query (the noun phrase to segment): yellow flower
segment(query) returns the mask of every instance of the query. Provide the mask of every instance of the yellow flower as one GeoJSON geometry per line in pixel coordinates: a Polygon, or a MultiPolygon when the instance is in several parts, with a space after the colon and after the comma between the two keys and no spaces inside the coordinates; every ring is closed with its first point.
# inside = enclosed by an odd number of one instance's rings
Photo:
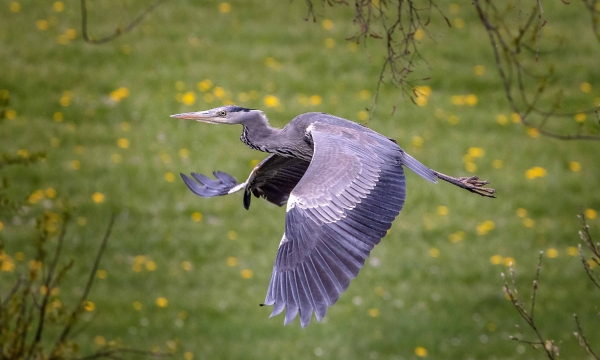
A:
{"type": "Polygon", "coordinates": [[[469,147],[468,154],[471,156],[476,158],[479,157],[483,157],[485,153],[485,151],[481,148],[475,147],[471,147],[470,149],[469,147]]]}
{"type": "Polygon", "coordinates": [[[448,207],[446,206],[438,206],[437,209],[437,213],[442,216],[444,216],[448,215],[449,211],[448,207]]]}
{"type": "Polygon", "coordinates": [[[546,255],[550,258],[557,258],[559,255],[559,253],[557,249],[553,248],[550,248],[546,250],[546,255]]]}
{"type": "Polygon", "coordinates": [[[77,33],[75,29],[70,28],[65,31],[65,35],[68,39],[72,40],[76,38],[77,33]]]}
{"type": "Polygon", "coordinates": [[[467,171],[472,173],[476,171],[477,169],[477,165],[475,163],[471,162],[466,162],[465,165],[467,171]]]}
{"type": "Polygon", "coordinates": [[[515,260],[511,257],[507,257],[503,259],[503,262],[506,267],[515,266],[516,264],[515,260]]]}
{"type": "Polygon", "coordinates": [[[7,259],[1,259],[0,262],[1,263],[0,268],[1,271],[9,272],[13,272],[15,268],[15,265],[10,258],[5,258],[7,259]]]}
{"type": "Polygon", "coordinates": [[[124,138],[119,138],[117,142],[118,147],[124,149],[125,149],[129,148],[130,143],[128,139],[124,138]]]}
{"type": "Polygon", "coordinates": [[[528,228],[532,228],[535,224],[535,221],[533,219],[529,218],[524,218],[523,221],[523,225],[528,228]]]}
{"type": "Polygon", "coordinates": [[[4,227],[4,225],[0,220],[0,231],[2,231],[4,227]]]}
{"type": "Polygon", "coordinates": [[[431,94],[432,90],[429,86],[416,86],[413,91],[416,97],[415,101],[418,106],[424,106],[428,103],[428,99],[431,94]]]}
{"type": "Polygon", "coordinates": [[[134,310],[138,310],[137,311],[141,310],[143,306],[141,302],[137,301],[134,301],[132,305],[134,310]]]}
{"type": "Polygon", "coordinates": [[[364,110],[362,110],[358,112],[357,116],[360,121],[366,121],[368,118],[368,112],[364,110]]]}
{"type": "Polygon", "coordinates": [[[185,105],[190,106],[194,104],[196,99],[195,97],[195,93],[190,91],[183,94],[182,101],[185,105]]]}
{"type": "Polygon", "coordinates": [[[470,94],[465,97],[465,103],[470,106],[473,106],[477,104],[478,100],[477,96],[473,94],[470,94]]]}
{"type": "Polygon", "coordinates": [[[179,150],[179,155],[180,157],[185,159],[189,157],[189,153],[190,153],[188,149],[184,148],[183,148],[179,150]]]}
{"type": "Polygon", "coordinates": [[[189,261],[182,261],[181,264],[182,269],[186,271],[188,271],[192,270],[193,266],[191,262],[189,261]]]}
{"type": "Polygon", "coordinates": [[[526,218],[528,214],[528,211],[526,209],[522,208],[518,208],[516,212],[517,216],[521,217],[522,218],[526,218]]]}
{"type": "Polygon", "coordinates": [[[584,215],[589,219],[594,219],[596,218],[598,214],[596,210],[589,208],[585,210],[584,215]]]}
{"type": "Polygon", "coordinates": [[[202,92],[206,92],[207,91],[211,88],[213,84],[211,80],[207,79],[205,79],[197,84],[198,89],[202,92]]]}
{"type": "Polygon", "coordinates": [[[419,136],[413,136],[412,141],[411,143],[413,147],[421,147],[423,144],[423,138],[419,136]]]}
{"type": "Polygon", "coordinates": [[[434,258],[438,258],[440,255],[440,250],[436,248],[431,248],[429,251],[429,255],[434,258]]]}
{"type": "Polygon", "coordinates": [[[231,10],[231,6],[230,4],[226,2],[223,2],[219,4],[219,12],[222,13],[229,13],[231,10]]]}
{"type": "Polygon", "coordinates": [[[16,13],[20,12],[21,8],[21,6],[19,2],[14,1],[14,2],[11,3],[10,8],[11,11],[16,13]]]}
{"type": "Polygon", "coordinates": [[[309,100],[310,100],[311,105],[315,105],[313,106],[320,105],[322,103],[322,99],[321,96],[317,95],[312,95],[309,100]]]}
{"type": "Polygon", "coordinates": [[[494,256],[490,257],[490,262],[495,265],[498,265],[503,263],[503,257],[499,255],[492,255],[494,256]]]}
{"type": "Polygon", "coordinates": [[[368,309],[368,315],[372,317],[378,317],[380,313],[378,309],[376,308],[372,308],[368,309]]]}
{"type": "Polygon", "coordinates": [[[34,204],[43,199],[44,199],[45,195],[44,191],[40,190],[37,190],[28,197],[28,202],[32,204],[34,204]]]}
{"type": "Polygon", "coordinates": [[[184,360],[193,360],[193,353],[188,351],[184,353],[184,360]]]}
{"type": "Polygon", "coordinates": [[[41,19],[36,21],[36,26],[39,30],[44,31],[48,29],[49,24],[47,20],[46,20],[41,19]]]}
{"type": "Polygon", "coordinates": [[[163,308],[168,306],[168,300],[164,297],[159,297],[158,299],[157,297],[156,303],[159,307],[163,307],[163,308]]]}
{"type": "Polygon", "coordinates": [[[331,30],[332,29],[334,25],[332,20],[328,19],[324,19],[322,22],[322,27],[327,30],[331,30]]]}
{"type": "Polygon", "coordinates": [[[252,270],[247,269],[243,269],[241,272],[241,276],[245,279],[251,279],[253,275],[253,274],[252,270]]]}
{"type": "Polygon", "coordinates": [[[580,88],[582,92],[586,93],[590,93],[592,89],[592,88],[591,84],[587,83],[588,82],[584,82],[580,84],[580,88]]]}
{"type": "Polygon", "coordinates": [[[226,96],[226,91],[221,87],[215,87],[213,91],[213,95],[214,94],[216,98],[221,99],[225,98],[226,96]]]}
{"type": "Polygon", "coordinates": [[[237,266],[238,262],[238,260],[234,257],[228,257],[226,262],[228,266],[233,267],[237,266]]]}
{"type": "Polygon", "coordinates": [[[477,225],[477,233],[480,235],[484,235],[495,228],[495,224],[493,221],[489,220],[487,220],[477,225]]]}
{"type": "Polygon", "coordinates": [[[259,164],[260,160],[256,159],[252,159],[250,162],[250,167],[253,168],[257,166],[259,164]]]}
{"type": "Polygon", "coordinates": [[[203,216],[202,215],[200,212],[195,212],[193,213],[192,213],[191,217],[194,222],[199,222],[201,221],[203,216]]]}
{"type": "Polygon", "coordinates": [[[581,123],[585,122],[586,118],[586,114],[584,113],[577,113],[575,116],[575,120],[579,123],[581,123]]]}
{"type": "Polygon", "coordinates": [[[95,192],[92,196],[92,200],[96,203],[103,203],[105,199],[105,196],[101,193],[99,192],[95,192]]]}
{"type": "Polygon", "coordinates": [[[54,1],[53,7],[54,11],[58,12],[62,12],[64,9],[64,3],[60,1],[56,1],[55,3],[54,1]]]}
{"type": "Polygon", "coordinates": [[[277,107],[281,105],[280,101],[276,96],[272,95],[266,95],[264,99],[264,104],[268,107],[272,108],[277,107]]]}
{"type": "Polygon", "coordinates": [[[540,133],[538,129],[532,127],[528,127],[526,130],[527,134],[531,137],[534,138],[538,138],[540,133]]]}
{"type": "Polygon", "coordinates": [[[519,123],[521,122],[521,118],[520,114],[516,113],[512,113],[511,115],[511,119],[513,123],[519,123]]]}
{"type": "Polygon", "coordinates": [[[415,31],[413,36],[415,40],[420,40],[424,38],[425,36],[425,31],[422,29],[420,28],[415,31]]]}
{"type": "Polygon", "coordinates": [[[567,249],[567,251],[568,255],[573,256],[577,256],[579,253],[578,248],[573,246],[569,246],[567,249]]]}
{"type": "Polygon", "coordinates": [[[330,49],[334,47],[335,47],[335,40],[332,38],[326,38],[325,41],[325,47],[330,49]]]}
{"type": "Polygon", "coordinates": [[[12,120],[16,118],[17,114],[15,110],[11,109],[5,111],[5,115],[7,119],[12,120]]]}
{"type": "Polygon", "coordinates": [[[573,161],[569,163],[569,167],[572,172],[579,172],[581,170],[581,166],[579,162],[575,161],[573,161]]]}
{"type": "Polygon", "coordinates": [[[52,188],[46,188],[44,191],[46,197],[52,199],[56,197],[56,190],[52,188]]]}
{"type": "Polygon", "coordinates": [[[465,233],[462,231],[458,231],[458,232],[450,234],[449,237],[449,241],[453,243],[456,243],[464,240],[465,233]]]}
{"type": "Polygon", "coordinates": [[[236,232],[232,230],[227,232],[227,235],[230,240],[237,240],[238,236],[237,232],[236,232]]]}
{"type": "Polygon", "coordinates": [[[428,353],[426,349],[424,347],[418,346],[420,347],[415,348],[415,354],[419,357],[426,357],[428,353]]]}
{"type": "Polygon", "coordinates": [[[545,177],[547,173],[545,169],[541,167],[534,167],[529,169],[528,169],[525,174],[526,178],[529,179],[534,179],[540,177],[545,177]]]}
{"type": "Polygon", "coordinates": [[[53,120],[56,122],[62,122],[63,120],[63,113],[61,112],[55,112],[53,115],[53,120]]]}
{"type": "Polygon", "coordinates": [[[102,269],[98,269],[100,270],[97,270],[96,275],[99,279],[106,279],[107,277],[107,271],[102,269]]]}
{"type": "Polygon", "coordinates": [[[359,93],[359,99],[362,100],[367,100],[372,97],[370,91],[365,89],[366,90],[361,90],[359,93]]]}
{"type": "Polygon", "coordinates": [[[96,345],[101,346],[105,346],[106,344],[106,340],[103,336],[97,335],[99,336],[95,336],[94,341],[96,345]]]}
{"type": "Polygon", "coordinates": [[[83,305],[84,309],[89,312],[91,312],[95,310],[95,304],[91,301],[86,301],[83,305]]]}
{"type": "Polygon", "coordinates": [[[171,172],[167,172],[164,177],[167,182],[173,182],[175,179],[175,175],[171,172]]]}
{"type": "Polygon", "coordinates": [[[508,117],[506,115],[500,114],[496,117],[497,122],[501,125],[507,125],[508,123],[508,117]]]}
{"type": "Polygon", "coordinates": [[[128,97],[129,95],[129,89],[125,87],[121,87],[115,90],[110,93],[110,97],[113,101],[118,102],[124,98],[128,97]]]}
{"type": "Polygon", "coordinates": [[[17,151],[17,155],[18,155],[23,158],[27,158],[29,155],[28,150],[26,149],[20,149],[17,151]]]}
{"type": "Polygon", "coordinates": [[[147,262],[146,262],[145,266],[148,271],[155,271],[157,266],[155,262],[151,260],[147,262]]]}
{"type": "Polygon", "coordinates": [[[485,67],[482,65],[476,65],[474,68],[474,73],[479,76],[483,75],[485,71],[485,67]]]}

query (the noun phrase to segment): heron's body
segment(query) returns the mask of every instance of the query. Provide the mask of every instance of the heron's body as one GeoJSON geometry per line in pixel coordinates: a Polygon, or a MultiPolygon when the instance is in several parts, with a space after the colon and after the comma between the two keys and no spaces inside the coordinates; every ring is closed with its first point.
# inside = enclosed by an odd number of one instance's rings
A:
{"type": "Polygon", "coordinates": [[[392,140],[359,124],[324,113],[306,113],[298,116],[282,129],[272,128],[262,112],[233,106],[228,106],[203,112],[180,114],[173,117],[213,123],[242,124],[243,128],[241,140],[251,148],[272,154],[254,168],[246,182],[239,184],[233,177],[221,172],[214,172],[216,180],[192,172],[195,181],[182,174],[183,180],[195,194],[205,197],[224,195],[244,189],[244,206],[249,209],[251,194],[281,206],[287,202],[285,230],[278,251],[265,303],[274,306],[272,317],[286,309],[285,324],[290,323],[299,312],[303,328],[309,323],[313,310],[319,321],[324,317],[328,307],[333,305],[359,271],[375,245],[379,243],[402,208],[406,197],[406,187],[403,165],[433,183],[439,178],[484,196],[493,196],[493,190],[482,188],[486,182],[478,181],[476,177],[458,179],[446,176],[428,168],[407,154],[392,140]]]}

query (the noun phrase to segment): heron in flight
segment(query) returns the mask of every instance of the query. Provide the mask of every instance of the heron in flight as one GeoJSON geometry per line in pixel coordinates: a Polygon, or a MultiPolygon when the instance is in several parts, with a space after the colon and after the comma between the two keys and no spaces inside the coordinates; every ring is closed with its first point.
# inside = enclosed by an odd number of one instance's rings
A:
{"type": "Polygon", "coordinates": [[[279,246],[264,305],[273,305],[272,317],[286,309],[284,324],[290,323],[299,313],[302,327],[307,327],[314,312],[318,322],[325,316],[328,308],[334,304],[356,276],[373,248],[384,236],[403,206],[406,194],[404,166],[433,183],[440,179],[482,196],[494,197],[495,190],[483,187],[489,182],[480,180],[475,176],[457,178],[442,174],[427,167],[409,155],[393,140],[357,123],[325,113],[311,112],[299,115],[282,129],[271,127],[263,111],[234,106],[224,106],[205,111],[177,114],[170,117],[214,124],[238,124],[243,126],[241,141],[251,148],[271,154],[253,168],[246,182],[239,183],[230,175],[217,171],[213,172],[215,179],[196,173],[191,173],[191,177],[181,174],[182,179],[192,192],[202,197],[213,197],[244,191],[243,204],[248,210],[252,194],[280,206],[287,203],[284,233],[279,246]]]}

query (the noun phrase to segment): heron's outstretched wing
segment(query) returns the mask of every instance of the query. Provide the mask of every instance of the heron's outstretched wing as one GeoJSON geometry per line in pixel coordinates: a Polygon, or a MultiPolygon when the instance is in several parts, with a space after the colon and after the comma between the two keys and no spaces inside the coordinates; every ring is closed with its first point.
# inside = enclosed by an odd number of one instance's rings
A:
{"type": "Polygon", "coordinates": [[[285,231],[279,247],[265,303],[274,307],[271,317],[280,314],[286,307],[285,325],[293,320],[299,312],[302,326],[307,326],[314,312],[319,322],[325,315],[328,307],[334,304],[349,285],[351,279],[356,276],[373,248],[387,232],[403,205],[405,197],[405,179],[401,161],[401,150],[392,142],[383,145],[367,133],[329,124],[315,123],[307,128],[307,135],[311,136],[314,146],[314,155],[305,174],[291,193],[287,208],[285,231]]]}
{"type": "Polygon", "coordinates": [[[221,196],[233,193],[243,189],[245,190],[244,199],[244,205],[247,210],[250,205],[251,193],[257,197],[261,197],[281,207],[288,199],[290,193],[304,174],[309,165],[307,161],[295,158],[283,157],[278,155],[272,154],[259,163],[252,171],[248,179],[243,183],[239,184],[235,178],[223,172],[212,172],[216,179],[211,179],[204,175],[196,173],[190,173],[195,181],[186,175],[180,174],[183,180],[191,191],[200,196],[205,197],[221,196]]]}

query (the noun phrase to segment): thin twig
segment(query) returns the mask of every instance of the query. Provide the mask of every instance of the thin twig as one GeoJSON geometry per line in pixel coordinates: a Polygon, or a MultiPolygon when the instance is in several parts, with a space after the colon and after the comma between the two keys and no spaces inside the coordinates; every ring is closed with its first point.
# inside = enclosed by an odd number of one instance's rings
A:
{"type": "Polygon", "coordinates": [[[85,42],[96,45],[105,43],[109,42],[130,31],[138,25],[139,25],[144,18],[158,6],[166,0],[157,0],[150,5],[143,11],[133,20],[129,24],[123,28],[117,28],[114,33],[105,37],[98,39],[90,38],[88,35],[87,15],[86,0],[81,0],[82,24],[82,37],[85,42]]]}
{"type": "Polygon", "coordinates": [[[78,303],[75,308],[71,313],[69,318],[61,334],[55,343],[54,349],[50,352],[49,360],[57,359],[58,354],[58,350],[61,344],[63,344],[69,335],[72,328],[75,323],[78,316],[81,312],[86,301],[94,281],[98,267],[109,238],[113,227],[116,216],[114,212],[110,218],[108,226],[98,251],[84,291],[78,303]]]}
{"type": "Polygon", "coordinates": [[[577,338],[581,345],[587,352],[595,358],[595,359],[600,360],[600,358],[595,353],[592,349],[586,337],[585,336],[578,317],[575,313],[574,316],[578,331],[574,333],[575,337],[577,338]]]}

